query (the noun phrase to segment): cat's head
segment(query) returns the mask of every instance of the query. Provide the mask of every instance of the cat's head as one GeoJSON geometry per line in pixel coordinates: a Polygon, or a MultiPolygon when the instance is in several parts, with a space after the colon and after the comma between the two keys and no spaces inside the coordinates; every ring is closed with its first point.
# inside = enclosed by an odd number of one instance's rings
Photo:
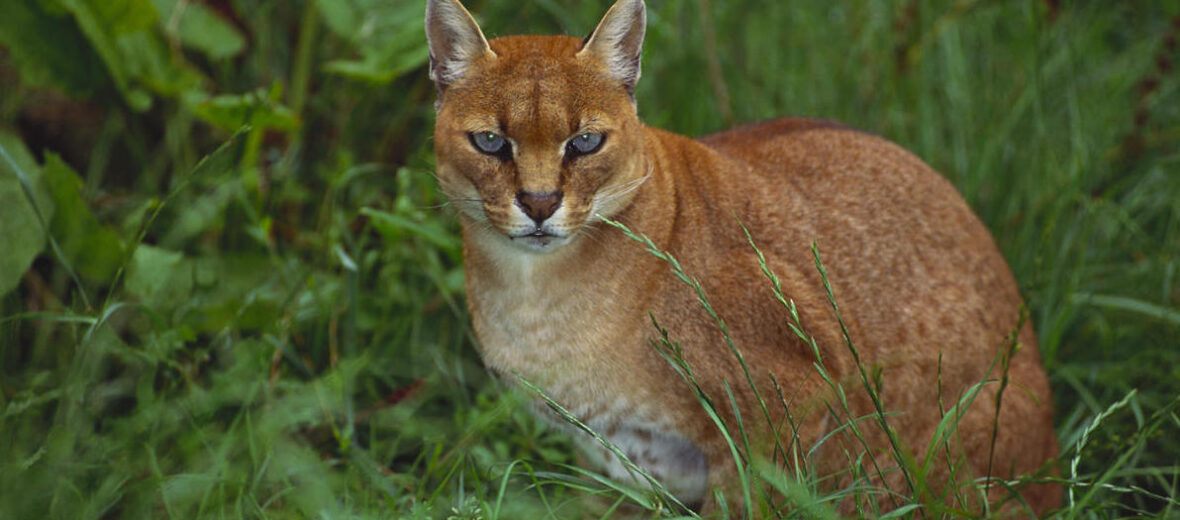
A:
{"type": "Polygon", "coordinates": [[[599,214],[608,218],[627,206],[648,172],[642,127],[634,103],[634,87],[640,75],[640,55],[645,25],[645,8],[642,0],[618,0],[589,37],[582,39],[566,36],[510,36],[488,41],[459,0],[428,0],[425,27],[430,49],[430,74],[438,89],[437,119],[434,137],[440,187],[474,227],[530,251],[548,252],[575,239],[599,214]]]}

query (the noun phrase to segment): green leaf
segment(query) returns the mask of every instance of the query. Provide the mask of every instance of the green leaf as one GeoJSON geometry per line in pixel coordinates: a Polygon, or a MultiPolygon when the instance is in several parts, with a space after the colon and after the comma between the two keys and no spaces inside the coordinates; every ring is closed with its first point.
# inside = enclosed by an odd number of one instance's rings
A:
{"type": "Polygon", "coordinates": [[[1124,296],[1080,293],[1070,295],[1069,302],[1083,305],[1087,304],[1102,307],[1133,312],[1166,322],[1176,326],[1180,326],[1180,311],[1138,299],[1124,296]]]}
{"type": "Polygon", "coordinates": [[[907,505],[900,507],[881,516],[878,518],[881,520],[896,518],[900,518],[921,507],[921,504],[907,504],[907,505]]]}
{"type": "Polygon", "coordinates": [[[146,92],[134,87],[125,58],[139,59],[132,56],[124,56],[118,41],[119,35],[150,24],[155,19],[156,11],[147,0],[112,0],[106,1],[62,0],[61,5],[72,14],[81,29],[105,65],[120,92],[133,109],[142,111],[150,107],[151,99],[146,92]],[[119,20],[119,14],[127,14],[130,20],[119,20]]]}
{"type": "Polygon", "coordinates": [[[191,99],[187,100],[192,111],[207,122],[228,131],[236,130],[244,125],[265,129],[289,130],[297,127],[300,121],[289,108],[269,98],[262,90],[240,95],[227,94],[205,99],[191,99]]]}
{"type": "Polygon", "coordinates": [[[425,64],[428,57],[428,51],[425,39],[422,35],[424,31],[423,3],[419,2],[394,2],[382,0],[357,0],[349,2],[318,0],[316,4],[324,18],[329,29],[339,36],[348,40],[356,46],[360,54],[360,59],[332,61],[325,65],[325,71],[348,77],[382,84],[387,83],[408,72],[425,64]]]}
{"type": "Polygon", "coordinates": [[[196,330],[210,332],[220,330],[232,324],[237,330],[265,329],[274,325],[280,317],[280,303],[287,293],[280,285],[275,283],[276,275],[275,265],[266,254],[226,254],[214,257],[193,258],[196,282],[191,303],[192,310],[184,315],[184,322],[196,330]]]}
{"type": "Polygon", "coordinates": [[[174,222],[160,240],[160,244],[170,247],[181,247],[201,233],[219,226],[231,202],[242,194],[242,186],[240,180],[235,178],[229,178],[185,202],[182,208],[178,206],[174,222]]]}
{"type": "Polygon", "coordinates": [[[110,281],[121,264],[123,255],[123,244],[113,227],[101,224],[81,195],[82,179],[63,161],[56,154],[48,153],[46,159],[43,174],[56,210],[49,229],[58,242],[65,257],[83,279],[93,282],[110,281]]]}
{"type": "Polygon", "coordinates": [[[23,82],[29,85],[54,86],[69,95],[84,97],[92,94],[111,81],[99,57],[91,47],[75,22],[68,15],[47,12],[41,2],[31,1],[6,2],[0,21],[0,47],[6,48],[11,60],[16,66],[23,82]]]}
{"type": "Polygon", "coordinates": [[[185,92],[197,89],[202,81],[200,75],[192,68],[184,67],[173,61],[173,55],[166,44],[158,35],[145,31],[119,36],[116,43],[121,56],[121,66],[134,83],[133,90],[143,92],[139,87],[145,88],[152,93],[169,98],[176,97],[185,92]]]}
{"type": "Polygon", "coordinates": [[[244,49],[246,41],[240,31],[231,23],[203,4],[173,0],[153,0],[153,4],[159,12],[166,33],[175,38],[185,47],[194,49],[213,59],[222,59],[237,55],[244,49]],[[179,3],[180,11],[176,11],[179,3]]]}
{"type": "Polygon", "coordinates": [[[100,57],[116,87],[131,108],[140,112],[150,108],[152,101],[151,92],[174,97],[181,92],[199,87],[200,75],[191,68],[176,62],[166,43],[154,28],[159,15],[150,0],[60,0],[60,5],[71,14],[95,52],[100,57]]]}
{"type": "Polygon", "coordinates": [[[194,283],[194,269],[192,264],[182,253],[140,244],[133,255],[127,273],[125,288],[128,294],[137,298],[147,306],[164,315],[177,308],[188,298],[192,291],[194,283]]]}
{"type": "Polygon", "coordinates": [[[370,0],[361,0],[354,2],[341,2],[329,0],[316,0],[315,4],[320,11],[329,29],[337,35],[348,39],[352,39],[361,36],[361,28],[365,22],[365,12],[370,9],[379,8],[381,2],[370,0]]]}
{"type": "Polygon", "coordinates": [[[169,199],[184,192],[186,200],[184,204],[169,206],[175,215],[170,226],[160,239],[159,245],[180,249],[192,238],[212,228],[221,222],[226,208],[234,198],[240,195],[242,189],[238,166],[245,152],[246,137],[250,132],[250,127],[243,127],[216,150],[201,160],[189,174],[177,179],[177,185],[172,189],[169,199]],[[188,193],[195,190],[196,194],[188,193]]]}
{"type": "Polygon", "coordinates": [[[424,44],[410,49],[399,49],[394,52],[382,53],[366,52],[362,60],[337,60],[326,63],[323,69],[327,72],[354,79],[367,81],[378,84],[386,84],[406,73],[419,67],[425,63],[428,57],[428,49],[424,44]]]}
{"type": "Polygon", "coordinates": [[[24,273],[46,244],[45,219],[51,218],[54,210],[53,203],[43,183],[42,170],[18,136],[5,131],[0,131],[0,245],[0,295],[6,294],[16,287],[24,273]]]}
{"type": "Polygon", "coordinates": [[[397,242],[408,235],[422,238],[444,250],[453,252],[461,249],[461,242],[447,229],[440,222],[433,220],[418,222],[404,216],[370,208],[361,208],[360,213],[371,218],[372,225],[390,242],[397,242]]]}
{"type": "Polygon", "coordinates": [[[204,178],[215,178],[228,172],[232,172],[245,154],[246,139],[252,129],[247,126],[237,128],[233,135],[215,150],[200,160],[190,173],[184,178],[184,182],[204,178]]]}
{"type": "Polygon", "coordinates": [[[157,12],[149,0],[64,0],[62,4],[75,6],[75,10],[84,6],[88,7],[89,13],[96,17],[105,26],[106,30],[115,35],[143,31],[152,27],[158,16],[157,12]]]}

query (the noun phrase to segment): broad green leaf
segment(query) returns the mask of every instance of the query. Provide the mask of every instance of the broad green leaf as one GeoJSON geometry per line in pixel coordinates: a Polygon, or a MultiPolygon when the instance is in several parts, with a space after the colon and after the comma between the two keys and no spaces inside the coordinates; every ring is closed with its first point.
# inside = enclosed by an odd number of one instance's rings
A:
{"type": "Polygon", "coordinates": [[[143,303],[162,315],[168,315],[182,304],[191,294],[194,283],[194,269],[191,261],[185,258],[182,253],[142,244],[135,251],[128,267],[125,288],[128,294],[137,298],[143,303]]]}
{"type": "Polygon", "coordinates": [[[209,490],[219,484],[219,479],[214,475],[207,473],[182,473],[165,477],[160,485],[160,492],[162,500],[166,503],[190,503],[198,501],[203,496],[208,496],[209,490]]]}
{"type": "Polygon", "coordinates": [[[80,193],[83,181],[74,171],[55,154],[49,153],[46,158],[43,174],[56,209],[50,228],[68,261],[83,279],[93,282],[110,281],[122,262],[123,245],[118,234],[111,226],[101,224],[94,215],[80,193]]]}
{"type": "Polygon", "coordinates": [[[346,38],[351,39],[357,36],[357,30],[365,23],[364,12],[366,7],[374,7],[377,2],[367,2],[363,0],[359,2],[341,2],[329,0],[316,0],[315,3],[330,30],[337,35],[346,38]]]}
{"type": "Polygon", "coordinates": [[[228,94],[206,99],[187,100],[192,111],[207,122],[228,131],[236,130],[244,125],[267,129],[289,130],[297,127],[300,121],[289,108],[271,99],[261,91],[238,95],[228,94]]]}
{"type": "Polygon", "coordinates": [[[98,0],[61,0],[60,4],[72,14],[78,25],[102,60],[120,92],[133,109],[142,111],[150,108],[151,98],[147,93],[133,85],[131,75],[127,69],[128,63],[118,43],[119,35],[140,27],[146,19],[148,24],[155,19],[155,10],[147,0],[110,0],[106,2],[98,0]],[[144,14],[133,15],[129,22],[111,18],[120,13],[145,12],[150,13],[150,19],[144,14]]]}
{"type": "Polygon", "coordinates": [[[419,67],[425,63],[428,57],[428,49],[424,44],[410,49],[402,49],[395,52],[385,53],[365,53],[363,60],[338,60],[327,63],[324,67],[324,71],[355,79],[367,81],[378,84],[388,83],[406,73],[419,67]]]}
{"type": "Polygon", "coordinates": [[[157,35],[147,31],[119,35],[115,43],[121,55],[121,64],[124,70],[132,80],[135,90],[145,89],[157,95],[172,98],[199,87],[202,78],[194,69],[181,66],[173,61],[173,55],[164,41],[157,35]]]}
{"type": "Polygon", "coordinates": [[[336,60],[325,65],[325,71],[348,77],[379,83],[387,83],[407,72],[423,65],[429,57],[424,34],[424,3],[417,0],[406,1],[360,0],[345,2],[318,0],[316,4],[331,31],[353,43],[360,53],[360,58],[355,60],[336,60]]]}
{"type": "Polygon", "coordinates": [[[45,220],[52,218],[54,206],[42,178],[42,170],[19,137],[0,129],[0,245],[0,295],[6,294],[16,287],[25,271],[44,247],[46,240],[45,220]]]}
{"type": "Polygon", "coordinates": [[[85,5],[90,13],[103,23],[107,30],[116,35],[146,30],[152,27],[158,16],[157,12],[149,0],[65,0],[61,3],[68,5],[74,4],[76,9],[85,5]]]}
{"type": "Polygon", "coordinates": [[[182,92],[199,86],[200,76],[191,68],[175,62],[169,48],[155,28],[159,15],[150,0],[60,0],[60,5],[71,14],[84,35],[105,66],[116,87],[130,107],[138,111],[148,110],[152,102],[151,92],[167,96],[175,96],[182,92]]]}
{"type": "Polygon", "coordinates": [[[0,17],[0,47],[6,48],[11,61],[16,65],[23,82],[29,85],[46,85],[58,88],[68,95],[85,97],[91,95],[110,81],[100,59],[95,53],[75,22],[66,14],[48,12],[40,2],[32,1],[6,2],[0,17]]]}
{"type": "Polygon", "coordinates": [[[159,12],[164,29],[170,36],[178,39],[183,46],[194,49],[213,59],[232,57],[240,53],[245,46],[246,40],[235,26],[204,5],[187,1],[183,2],[176,0],[153,0],[153,4],[159,12]],[[175,12],[179,5],[180,12],[175,12]]]}

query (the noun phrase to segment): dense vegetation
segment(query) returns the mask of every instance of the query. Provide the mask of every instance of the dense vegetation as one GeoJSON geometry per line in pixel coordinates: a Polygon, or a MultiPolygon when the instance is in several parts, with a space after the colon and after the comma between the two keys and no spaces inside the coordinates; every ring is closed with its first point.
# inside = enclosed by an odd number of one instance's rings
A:
{"type": "MultiPolygon", "coordinates": [[[[483,373],[464,313],[460,244],[453,212],[436,191],[432,173],[433,88],[426,77],[421,0],[11,0],[0,17],[0,518],[370,518],[573,518],[586,490],[655,508],[647,494],[616,491],[576,469],[567,436],[540,426],[483,373]]],[[[1054,388],[1068,499],[1063,517],[1176,516],[1180,510],[1180,84],[1180,2],[1027,1],[735,2],[651,0],[639,109],[647,123],[693,135],[784,114],[835,118],[889,138],[915,151],[953,181],[993,231],[1023,288],[1054,388]]],[[[469,5],[490,36],[520,33],[588,33],[607,2],[472,0],[469,5]]],[[[806,512],[824,499],[809,487],[783,515],[806,512]]]]}

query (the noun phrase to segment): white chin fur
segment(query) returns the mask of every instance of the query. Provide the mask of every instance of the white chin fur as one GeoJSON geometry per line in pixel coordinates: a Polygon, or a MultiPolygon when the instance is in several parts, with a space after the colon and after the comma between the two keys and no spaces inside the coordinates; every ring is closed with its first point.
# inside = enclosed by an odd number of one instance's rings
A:
{"type": "Polygon", "coordinates": [[[508,237],[513,244],[528,251],[539,253],[544,253],[551,252],[567,244],[571,241],[572,237],[562,237],[553,235],[535,236],[531,236],[519,237],[508,237]]]}

